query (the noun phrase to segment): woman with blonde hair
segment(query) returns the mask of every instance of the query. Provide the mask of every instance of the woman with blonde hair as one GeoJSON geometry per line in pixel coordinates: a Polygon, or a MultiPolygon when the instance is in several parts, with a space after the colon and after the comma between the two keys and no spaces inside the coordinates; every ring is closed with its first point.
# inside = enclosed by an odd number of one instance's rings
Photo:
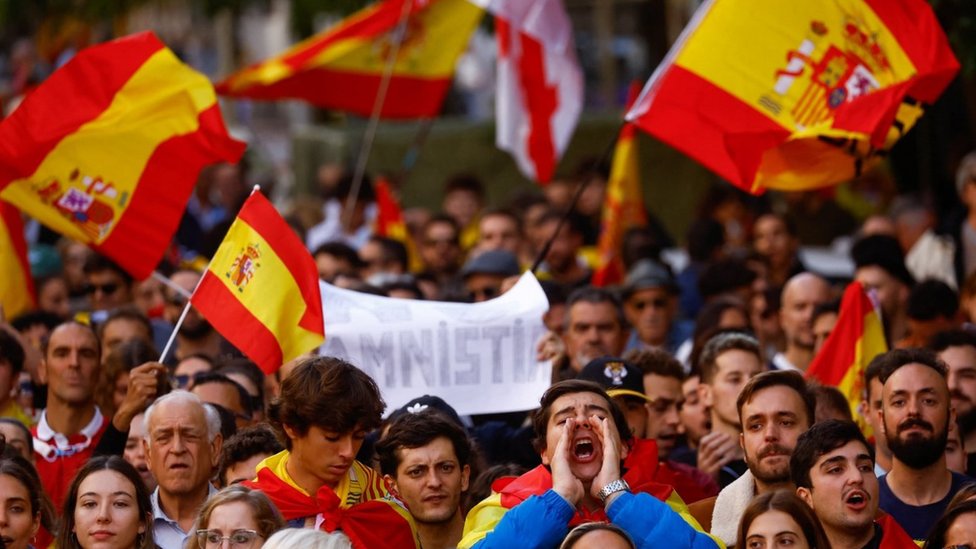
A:
{"type": "Polygon", "coordinates": [[[204,504],[192,531],[194,535],[188,539],[184,549],[214,549],[223,547],[223,540],[229,540],[235,549],[257,549],[263,547],[268,539],[277,531],[286,525],[280,513],[272,504],[265,494],[242,485],[232,485],[212,495],[204,504]]]}

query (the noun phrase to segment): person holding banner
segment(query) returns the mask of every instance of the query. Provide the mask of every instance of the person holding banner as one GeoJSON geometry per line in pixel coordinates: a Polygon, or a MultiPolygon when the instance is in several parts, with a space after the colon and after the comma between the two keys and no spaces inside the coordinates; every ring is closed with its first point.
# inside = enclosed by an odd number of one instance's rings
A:
{"type": "Polygon", "coordinates": [[[498,547],[557,548],[572,527],[588,522],[612,522],[628,533],[639,548],[652,547],[720,547],[719,543],[701,531],[672,487],[650,482],[636,482],[639,477],[622,468],[622,463],[629,453],[630,434],[624,415],[599,384],[581,380],[567,380],[555,384],[542,396],[540,408],[532,419],[543,464],[516,479],[473,508],[466,518],[464,536],[458,546],[463,549],[474,547],[485,549],[498,547]]]}
{"type": "Polygon", "coordinates": [[[378,473],[355,459],[367,432],[379,427],[385,406],[376,383],[365,373],[346,361],[331,357],[316,357],[300,363],[282,382],[280,396],[269,406],[269,420],[285,443],[286,450],[269,457],[257,465],[257,478],[243,484],[266,494],[280,511],[290,527],[318,528],[328,531],[342,530],[358,548],[402,548],[417,545],[415,528],[408,511],[397,502],[385,499],[388,494],[378,473]]]}

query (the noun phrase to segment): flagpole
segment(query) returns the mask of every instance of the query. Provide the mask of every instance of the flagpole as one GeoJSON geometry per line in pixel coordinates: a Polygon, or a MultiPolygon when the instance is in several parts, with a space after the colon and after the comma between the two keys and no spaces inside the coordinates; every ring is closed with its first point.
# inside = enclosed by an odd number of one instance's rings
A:
{"type": "MultiPolygon", "coordinates": [[[[538,254],[529,271],[535,274],[549,251],[554,241],[564,225],[574,210],[584,191],[588,185],[591,178],[587,178],[579,184],[569,205],[557,224],[553,232],[544,245],[538,254]]],[[[622,119],[620,124],[598,161],[597,165],[601,165],[610,160],[618,140],[622,128],[630,122],[622,119]]]]}
{"type": "Polygon", "coordinates": [[[400,48],[404,40],[407,19],[413,4],[414,0],[404,0],[402,12],[396,30],[396,38],[390,59],[385,67],[369,121],[358,156],[350,192],[347,198],[341,222],[343,228],[346,232],[351,229],[352,212],[356,205],[359,193],[365,173],[366,165],[378,127],[380,115],[395,67],[400,48]]]}
{"type": "MultiPolygon", "coordinates": [[[[188,292],[157,271],[154,271],[153,276],[174,290],[187,299],[186,303],[163,350],[158,361],[163,364],[169,353],[179,331],[191,306],[190,299],[202,281],[212,262],[212,257],[206,268],[194,288],[193,292],[188,292]]],[[[255,184],[253,187],[249,197],[255,193],[260,191],[260,185],[255,184]]]]}

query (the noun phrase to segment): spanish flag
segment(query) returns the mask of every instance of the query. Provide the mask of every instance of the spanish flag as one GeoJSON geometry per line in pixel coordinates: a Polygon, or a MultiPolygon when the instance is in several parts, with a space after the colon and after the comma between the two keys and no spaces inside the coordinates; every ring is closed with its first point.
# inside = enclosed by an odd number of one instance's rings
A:
{"type": "MultiPolygon", "coordinates": [[[[647,220],[641,187],[635,125],[625,122],[617,141],[612,160],[610,178],[607,184],[601,218],[601,231],[597,245],[599,263],[595,270],[592,281],[593,285],[600,287],[616,284],[624,279],[624,268],[620,254],[624,232],[633,227],[646,224],[647,220]]],[[[628,108],[636,96],[636,89],[632,88],[628,104],[628,108]]]]}
{"type": "Polygon", "coordinates": [[[408,253],[409,271],[418,271],[423,268],[416,248],[403,218],[401,205],[391,189],[389,182],[385,177],[378,177],[374,184],[374,189],[376,196],[377,216],[376,216],[374,233],[379,236],[390,238],[400,242],[406,247],[408,253]]]}
{"type": "Polygon", "coordinates": [[[648,83],[626,118],[651,134],[687,154],[723,178],[745,190],[757,194],[765,189],[802,190],[831,185],[856,177],[881,160],[904,133],[908,132],[958,72],[959,65],[928,3],[923,0],[834,0],[827,2],[784,2],[780,0],[710,0],[703,4],[648,83]]]}
{"type": "Polygon", "coordinates": [[[218,93],[227,96],[269,100],[288,98],[301,99],[323,108],[348,111],[364,116],[372,114],[384,73],[392,61],[393,68],[380,117],[399,119],[436,116],[451,82],[456,62],[483,13],[482,9],[465,0],[384,0],[359,11],[337,25],[294,46],[280,55],[253,65],[231,75],[217,86],[218,93]]]}
{"type": "Polygon", "coordinates": [[[847,397],[853,416],[867,437],[871,435],[871,429],[858,411],[858,407],[863,398],[865,370],[870,361],[878,355],[887,351],[887,346],[880,314],[872,299],[867,295],[859,282],[852,282],[846,289],[842,299],[837,323],[821,349],[812,361],[806,373],[806,377],[837,388],[847,397]]]}
{"type": "Polygon", "coordinates": [[[213,258],[191,299],[192,303],[225,338],[242,351],[266,373],[273,373],[283,364],[322,344],[324,340],[324,323],[317,270],[313,259],[298,237],[268,200],[259,192],[254,191],[246,201],[213,258]]]}
{"type": "Polygon", "coordinates": [[[0,127],[0,196],[47,226],[110,257],[139,280],[148,277],[158,263],[177,226],[201,168],[220,161],[236,162],[244,152],[245,145],[228,137],[211,83],[204,77],[181,62],[151,33],[145,32],[84,49],[33,91],[0,127]]]}
{"type": "Polygon", "coordinates": [[[20,212],[9,204],[0,201],[0,274],[0,304],[7,319],[13,318],[35,307],[33,280],[27,255],[27,245],[24,237],[23,224],[20,212]]]}

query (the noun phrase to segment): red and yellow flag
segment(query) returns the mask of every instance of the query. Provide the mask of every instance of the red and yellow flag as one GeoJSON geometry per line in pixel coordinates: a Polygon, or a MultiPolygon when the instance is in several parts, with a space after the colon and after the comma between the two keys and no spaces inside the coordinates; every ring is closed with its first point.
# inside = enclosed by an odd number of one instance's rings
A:
{"type": "Polygon", "coordinates": [[[273,373],[283,364],[322,344],[324,340],[324,324],[318,274],[314,260],[298,237],[268,200],[259,192],[253,192],[243,206],[213,258],[190,301],[224,337],[249,357],[266,373],[273,373]]]}
{"type": "Polygon", "coordinates": [[[402,243],[407,249],[409,263],[408,267],[410,271],[419,271],[422,267],[421,261],[415,245],[403,218],[402,209],[398,200],[390,187],[389,181],[384,177],[378,177],[374,184],[377,210],[374,233],[379,236],[387,237],[402,243]]]}
{"type": "Polygon", "coordinates": [[[7,319],[13,318],[35,307],[35,292],[28,259],[22,219],[19,211],[11,205],[0,201],[0,274],[0,304],[7,319]]]}
{"type": "MultiPolygon", "coordinates": [[[[601,287],[616,284],[622,281],[625,273],[620,253],[624,233],[632,227],[647,224],[647,218],[641,188],[636,130],[633,124],[625,122],[617,141],[612,161],[610,177],[606,187],[604,203],[601,218],[601,233],[597,244],[598,252],[598,263],[592,279],[592,284],[601,287]]],[[[628,108],[636,96],[636,88],[632,87],[628,103],[628,108]]]]}
{"type": "Polygon", "coordinates": [[[879,311],[860,283],[855,281],[848,285],[842,299],[837,323],[821,349],[812,361],[806,373],[806,377],[837,388],[847,397],[853,416],[867,437],[871,435],[871,430],[857,409],[865,391],[864,376],[868,363],[878,355],[887,351],[887,345],[879,311]]]}
{"type": "Polygon", "coordinates": [[[184,64],[150,32],[126,37],[85,49],[47,79],[0,126],[0,196],[54,230],[90,246],[117,262],[138,280],[149,276],[162,256],[180,220],[199,172],[205,165],[222,161],[236,162],[244,152],[245,145],[230,138],[224,126],[214,90],[207,78],[184,64]]]}
{"type": "Polygon", "coordinates": [[[928,104],[933,103],[960,68],[929,5],[923,0],[835,0],[828,2],[783,2],[779,0],[706,1],[647,85],[626,119],[688,155],[738,187],[756,194],[766,189],[802,190],[835,184],[857,176],[884,157],[898,139],[914,125],[928,104]]]}
{"type": "Polygon", "coordinates": [[[320,107],[348,111],[364,116],[371,115],[383,75],[392,60],[393,70],[380,115],[385,118],[410,118],[436,116],[440,111],[443,99],[450,86],[456,62],[483,13],[482,9],[465,0],[384,0],[359,11],[337,25],[294,46],[278,56],[253,65],[231,75],[216,87],[221,95],[267,100],[289,98],[302,99],[320,107]],[[409,10],[401,39],[399,31],[404,9],[409,10]]]}

